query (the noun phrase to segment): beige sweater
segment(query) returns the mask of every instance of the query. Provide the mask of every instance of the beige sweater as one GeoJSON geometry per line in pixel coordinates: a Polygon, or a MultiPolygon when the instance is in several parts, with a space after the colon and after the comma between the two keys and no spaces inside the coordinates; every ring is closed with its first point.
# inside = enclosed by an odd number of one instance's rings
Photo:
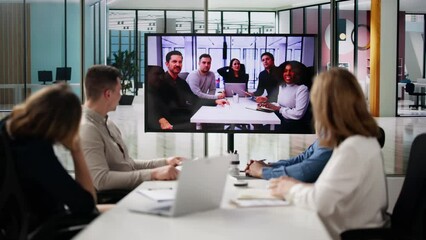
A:
{"type": "Polygon", "coordinates": [[[334,151],[329,161],[321,174],[315,184],[311,185],[303,184],[298,184],[292,187],[285,198],[296,205],[316,211],[325,224],[333,239],[340,239],[339,234],[348,229],[378,227],[383,226],[387,220],[384,214],[387,208],[387,195],[382,156],[380,147],[376,138],[368,138],[361,136],[352,136],[343,141],[334,151]]]}
{"type": "Polygon", "coordinates": [[[142,160],[134,160],[129,156],[127,148],[122,139],[121,133],[116,125],[110,120],[87,108],[84,108],[82,121],[80,127],[80,135],[83,152],[95,186],[96,190],[117,189],[132,189],[136,187],[146,180],[151,180],[151,168],[167,165],[166,159],[142,160]]]}

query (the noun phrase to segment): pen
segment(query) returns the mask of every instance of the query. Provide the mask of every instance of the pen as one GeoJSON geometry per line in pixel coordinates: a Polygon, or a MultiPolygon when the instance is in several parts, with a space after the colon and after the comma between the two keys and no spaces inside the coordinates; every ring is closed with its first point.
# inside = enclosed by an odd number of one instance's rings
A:
{"type": "Polygon", "coordinates": [[[148,188],[146,189],[151,191],[152,190],[172,190],[174,189],[170,187],[168,188],[148,188]]]}

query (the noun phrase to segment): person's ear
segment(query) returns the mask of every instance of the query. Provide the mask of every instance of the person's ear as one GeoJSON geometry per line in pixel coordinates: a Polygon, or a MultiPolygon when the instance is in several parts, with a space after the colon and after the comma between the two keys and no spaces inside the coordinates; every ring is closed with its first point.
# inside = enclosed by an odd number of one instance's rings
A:
{"type": "Polygon", "coordinates": [[[109,89],[105,89],[104,92],[104,94],[103,94],[106,99],[109,99],[111,95],[111,90],[109,89]]]}

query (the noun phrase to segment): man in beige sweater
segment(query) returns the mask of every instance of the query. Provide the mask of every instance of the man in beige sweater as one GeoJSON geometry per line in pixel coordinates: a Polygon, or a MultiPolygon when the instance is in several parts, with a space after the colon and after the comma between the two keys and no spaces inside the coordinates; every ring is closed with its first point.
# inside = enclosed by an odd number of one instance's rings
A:
{"type": "Polygon", "coordinates": [[[107,113],[115,110],[119,102],[121,95],[120,73],[116,68],[102,65],[95,65],[88,70],[86,75],[84,84],[86,93],[86,100],[83,110],[83,116],[80,128],[80,135],[84,156],[87,162],[96,190],[121,189],[132,189],[136,187],[144,181],[151,180],[176,180],[179,171],[174,167],[181,163],[180,157],[174,157],[142,161],[133,159],[129,156],[127,148],[124,143],[119,129],[108,117],[107,113]]]}

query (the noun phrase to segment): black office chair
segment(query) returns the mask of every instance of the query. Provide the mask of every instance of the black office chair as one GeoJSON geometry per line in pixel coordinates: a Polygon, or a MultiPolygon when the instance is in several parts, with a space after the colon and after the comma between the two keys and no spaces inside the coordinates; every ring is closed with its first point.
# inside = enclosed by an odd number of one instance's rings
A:
{"type": "Polygon", "coordinates": [[[95,218],[97,214],[81,216],[62,214],[55,216],[51,218],[39,226],[33,231],[29,233],[29,226],[31,217],[27,201],[22,190],[11,151],[10,140],[4,128],[0,128],[0,239],[28,240],[70,239],[95,218]]]}
{"type": "Polygon", "coordinates": [[[391,228],[385,228],[356,229],[343,232],[341,235],[341,240],[364,240],[393,239],[402,240],[411,239],[415,240],[420,239],[426,239],[426,163],[425,159],[426,153],[426,132],[417,136],[414,140],[411,147],[405,180],[391,216],[391,228]]]}
{"type": "Polygon", "coordinates": [[[426,105],[424,105],[420,104],[420,97],[426,96],[426,92],[414,92],[415,90],[415,85],[412,83],[406,83],[405,90],[408,94],[412,96],[416,96],[416,99],[415,104],[411,105],[409,105],[409,108],[414,107],[416,109],[420,108],[418,107],[425,108],[426,108],[426,105]]]}
{"type": "Polygon", "coordinates": [[[178,77],[184,80],[186,80],[188,75],[189,75],[189,72],[180,72],[178,75],[178,77]]]}
{"type": "Polygon", "coordinates": [[[128,190],[120,189],[113,189],[111,190],[107,190],[97,191],[97,203],[100,204],[114,204],[121,200],[123,198],[132,191],[128,190]]]}
{"type": "Polygon", "coordinates": [[[378,135],[377,139],[381,148],[383,148],[385,143],[385,133],[384,129],[379,126],[379,137],[378,135]]]}

